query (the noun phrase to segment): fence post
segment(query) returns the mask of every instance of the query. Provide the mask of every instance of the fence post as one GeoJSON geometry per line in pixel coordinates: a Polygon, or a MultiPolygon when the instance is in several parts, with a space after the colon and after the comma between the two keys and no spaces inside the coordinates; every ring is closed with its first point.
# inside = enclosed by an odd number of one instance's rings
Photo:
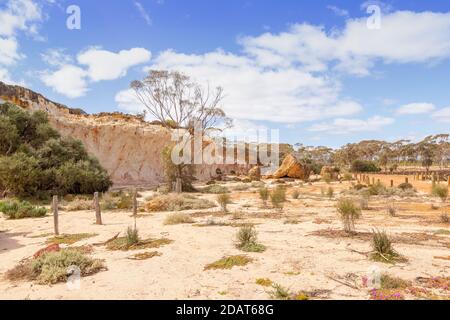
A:
{"type": "Polygon", "coordinates": [[[99,194],[100,193],[96,192],[94,194],[94,206],[96,217],[96,224],[98,225],[102,225],[101,208],[100,209],[99,198],[99,194]]]}
{"type": "Polygon", "coordinates": [[[137,189],[134,189],[133,196],[133,216],[137,216],[137,206],[138,208],[137,201],[137,189]]]}
{"type": "Polygon", "coordinates": [[[405,183],[409,183],[409,178],[407,176],[405,179],[405,183]]]}
{"type": "Polygon", "coordinates": [[[176,184],[175,189],[176,193],[182,193],[182,180],[181,178],[177,178],[176,180],[176,184]]]}
{"type": "Polygon", "coordinates": [[[394,186],[394,181],[392,180],[391,179],[390,184],[391,188],[395,187],[394,186]]]}
{"type": "Polygon", "coordinates": [[[53,198],[52,204],[54,223],[54,231],[55,235],[59,235],[59,220],[58,213],[59,215],[58,208],[59,204],[58,203],[58,197],[56,194],[53,198]]]}

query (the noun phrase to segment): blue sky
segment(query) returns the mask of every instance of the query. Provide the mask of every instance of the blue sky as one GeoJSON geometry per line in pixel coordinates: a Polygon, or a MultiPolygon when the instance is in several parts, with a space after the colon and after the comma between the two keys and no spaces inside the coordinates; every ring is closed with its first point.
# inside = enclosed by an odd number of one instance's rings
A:
{"type": "Polygon", "coordinates": [[[430,134],[447,132],[450,121],[450,3],[446,1],[365,1],[233,0],[123,0],[119,1],[93,0],[0,0],[0,80],[27,86],[53,100],[94,113],[112,111],[136,112],[140,107],[128,89],[131,80],[143,78],[148,69],[175,69],[186,73],[201,83],[223,86],[226,94],[223,106],[229,116],[235,119],[235,131],[239,133],[248,128],[279,128],[281,141],[294,144],[338,146],[364,139],[419,139],[430,134]],[[66,8],[76,4],[81,10],[81,30],[68,30],[66,8]],[[372,14],[365,12],[370,5],[376,5],[380,10],[379,28],[369,28],[366,23],[372,14]]]}

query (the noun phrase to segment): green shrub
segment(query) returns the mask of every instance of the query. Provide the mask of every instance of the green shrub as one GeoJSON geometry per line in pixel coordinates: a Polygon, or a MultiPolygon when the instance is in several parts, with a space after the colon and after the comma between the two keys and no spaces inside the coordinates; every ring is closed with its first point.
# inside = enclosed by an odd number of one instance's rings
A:
{"type": "Polygon", "coordinates": [[[106,191],[112,184],[107,172],[101,167],[97,160],[89,156],[81,142],[67,137],[61,137],[55,130],[50,127],[46,114],[42,112],[29,113],[14,105],[7,103],[0,105],[0,117],[3,123],[0,127],[0,145],[0,173],[3,187],[8,192],[19,197],[36,197],[43,198],[55,194],[85,194],[106,191]],[[7,129],[11,132],[5,136],[1,133],[7,129]]]}
{"type": "Polygon", "coordinates": [[[261,200],[263,201],[264,205],[268,204],[267,203],[268,198],[269,200],[269,196],[270,194],[268,188],[264,187],[259,189],[259,195],[261,200]]]}
{"type": "Polygon", "coordinates": [[[262,252],[266,250],[265,246],[262,245],[257,242],[257,233],[253,225],[243,225],[239,230],[236,237],[237,240],[236,247],[241,250],[247,252],[262,252]]]}
{"type": "Polygon", "coordinates": [[[371,258],[377,261],[386,262],[405,261],[405,259],[398,254],[392,247],[392,243],[388,236],[383,230],[383,232],[377,231],[378,232],[373,231],[372,245],[373,251],[371,254],[371,258]]]}
{"type": "Polygon", "coordinates": [[[92,259],[78,250],[70,249],[64,249],[59,251],[45,254],[31,262],[31,268],[38,282],[42,284],[53,284],[66,281],[68,276],[68,268],[75,266],[81,270],[81,275],[84,276],[91,275],[98,272],[104,268],[103,263],[99,260],[92,259]]]}
{"type": "Polygon", "coordinates": [[[355,203],[352,199],[348,198],[340,198],[337,204],[337,209],[343,223],[345,232],[349,233],[353,233],[355,228],[355,220],[361,217],[361,208],[357,205],[355,203]]]}
{"type": "Polygon", "coordinates": [[[10,219],[36,218],[45,216],[48,210],[44,208],[33,207],[29,202],[24,201],[10,200],[5,201],[0,201],[0,212],[1,212],[10,219]]]}
{"type": "Polygon", "coordinates": [[[138,230],[137,228],[128,227],[127,230],[125,238],[126,238],[126,242],[127,246],[132,246],[138,243],[139,243],[140,240],[138,230]]]}
{"type": "Polygon", "coordinates": [[[358,160],[354,160],[351,167],[351,171],[355,173],[362,172],[380,172],[381,170],[376,164],[375,162],[370,161],[358,160]]]}
{"type": "Polygon", "coordinates": [[[24,261],[6,273],[6,278],[13,281],[21,280],[36,281],[41,284],[55,284],[61,282],[67,281],[69,275],[68,272],[70,268],[77,267],[81,270],[81,276],[86,276],[94,274],[106,268],[101,260],[93,259],[84,254],[81,249],[69,249],[69,248],[54,252],[45,253],[36,259],[24,261]]]}
{"type": "Polygon", "coordinates": [[[281,186],[277,186],[274,191],[271,192],[270,197],[273,207],[281,210],[283,209],[284,203],[286,200],[286,191],[285,187],[281,186]]]}
{"type": "Polygon", "coordinates": [[[227,205],[231,203],[230,195],[226,193],[222,193],[224,194],[218,194],[217,197],[217,201],[222,209],[222,210],[225,214],[228,210],[227,209],[227,205]]]}
{"type": "Polygon", "coordinates": [[[378,181],[378,182],[370,186],[369,185],[368,191],[369,195],[382,195],[386,193],[386,187],[382,183],[378,181]]]}
{"type": "Polygon", "coordinates": [[[448,187],[444,185],[436,184],[435,183],[432,187],[432,195],[438,197],[443,201],[441,202],[445,202],[448,196],[448,187]]]}

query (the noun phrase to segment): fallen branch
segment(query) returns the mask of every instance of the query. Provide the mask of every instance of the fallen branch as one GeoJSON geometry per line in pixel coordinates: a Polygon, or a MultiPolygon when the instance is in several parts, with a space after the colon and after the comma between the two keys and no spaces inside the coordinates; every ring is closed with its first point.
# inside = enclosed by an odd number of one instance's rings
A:
{"type": "Polygon", "coordinates": [[[111,242],[117,239],[120,234],[120,232],[118,233],[113,237],[109,239],[104,242],[92,244],[95,246],[101,246],[106,245],[111,242]]]}
{"type": "Polygon", "coordinates": [[[371,252],[364,252],[358,251],[350,248],[346,249],[349,250],[351,252],[357,253],[363,255],[367,257],[370,253],[371,252]]]}
{"type": "Polygon", "coordinates": [[[329,279],[332,280],[341,284],[349,287],[353,289],[359,290],[361,289],[347,282],[343,281],[340,280],[335,278],[328,275],[324,275],[329,279]]]}

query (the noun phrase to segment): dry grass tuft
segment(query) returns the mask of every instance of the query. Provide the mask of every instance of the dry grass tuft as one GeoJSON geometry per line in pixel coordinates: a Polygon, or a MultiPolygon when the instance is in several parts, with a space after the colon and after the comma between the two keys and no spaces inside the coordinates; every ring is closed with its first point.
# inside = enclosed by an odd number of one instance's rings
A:
{"type": "Polygon", "coordinates": [[[134,255],[128,258],[128,259],[133,260],[137,260],[139,261],[151,259],[151,258],[161,256],[162,254],[156,251],[151,251],[153,252],[149,252],[139,253],[134,255]]]}
{"type": "Polygon", "coordinates": [[[273,282],[273,281],[267,278],[257,278],[255,282],[256,284],[264,287],[268,287],[272,286],[273,282]]]}
{"type": "Polygon", "coordinates": [[[139,240],[139,242],[131,245],[127,242],[127,237],[119,237],[106,244],[106,249],[114,251],[120,251],[139,250],[143,249],[156,248],[173,243],[173,240],[165,239],[167,238],[155,239],[139,240]]]}
{"type": "Polygon", "coordinates": [[[208,200],[199,198],[190,195],[168,194],[158,196],[152,199],[145,204],[145,208],[147,212],[177,211],[188,210],[196,210],[207,209],[211,208],[216,207],[216,204],[208,200]]]}
{"type": "Polygon", "coordinates": [[[248,264],[254,260],[252,258],[242,255],[238,255],[234,256],[231,256],[225,257],[217,261],[212,263],[205,266],[204,270],[208,270],[227,269],[231,269],[236,266],[244,266],[248,264]]]}
{"type": "Polygon", "coordinates": [[[164,222],[164,225],[168,225],[187,224],[194,223],[195,221],[191,216],[183,213],[174,213],[167,216],[164,222]]]}
{"type": "Polygon", "coordinates": [[[62,244],[71,245],[77,242],[90,238],[97,236],[99,234],[80,233],[82,234],[66,234],[60,235],[47,239],[47,244],[62,244]]]}

